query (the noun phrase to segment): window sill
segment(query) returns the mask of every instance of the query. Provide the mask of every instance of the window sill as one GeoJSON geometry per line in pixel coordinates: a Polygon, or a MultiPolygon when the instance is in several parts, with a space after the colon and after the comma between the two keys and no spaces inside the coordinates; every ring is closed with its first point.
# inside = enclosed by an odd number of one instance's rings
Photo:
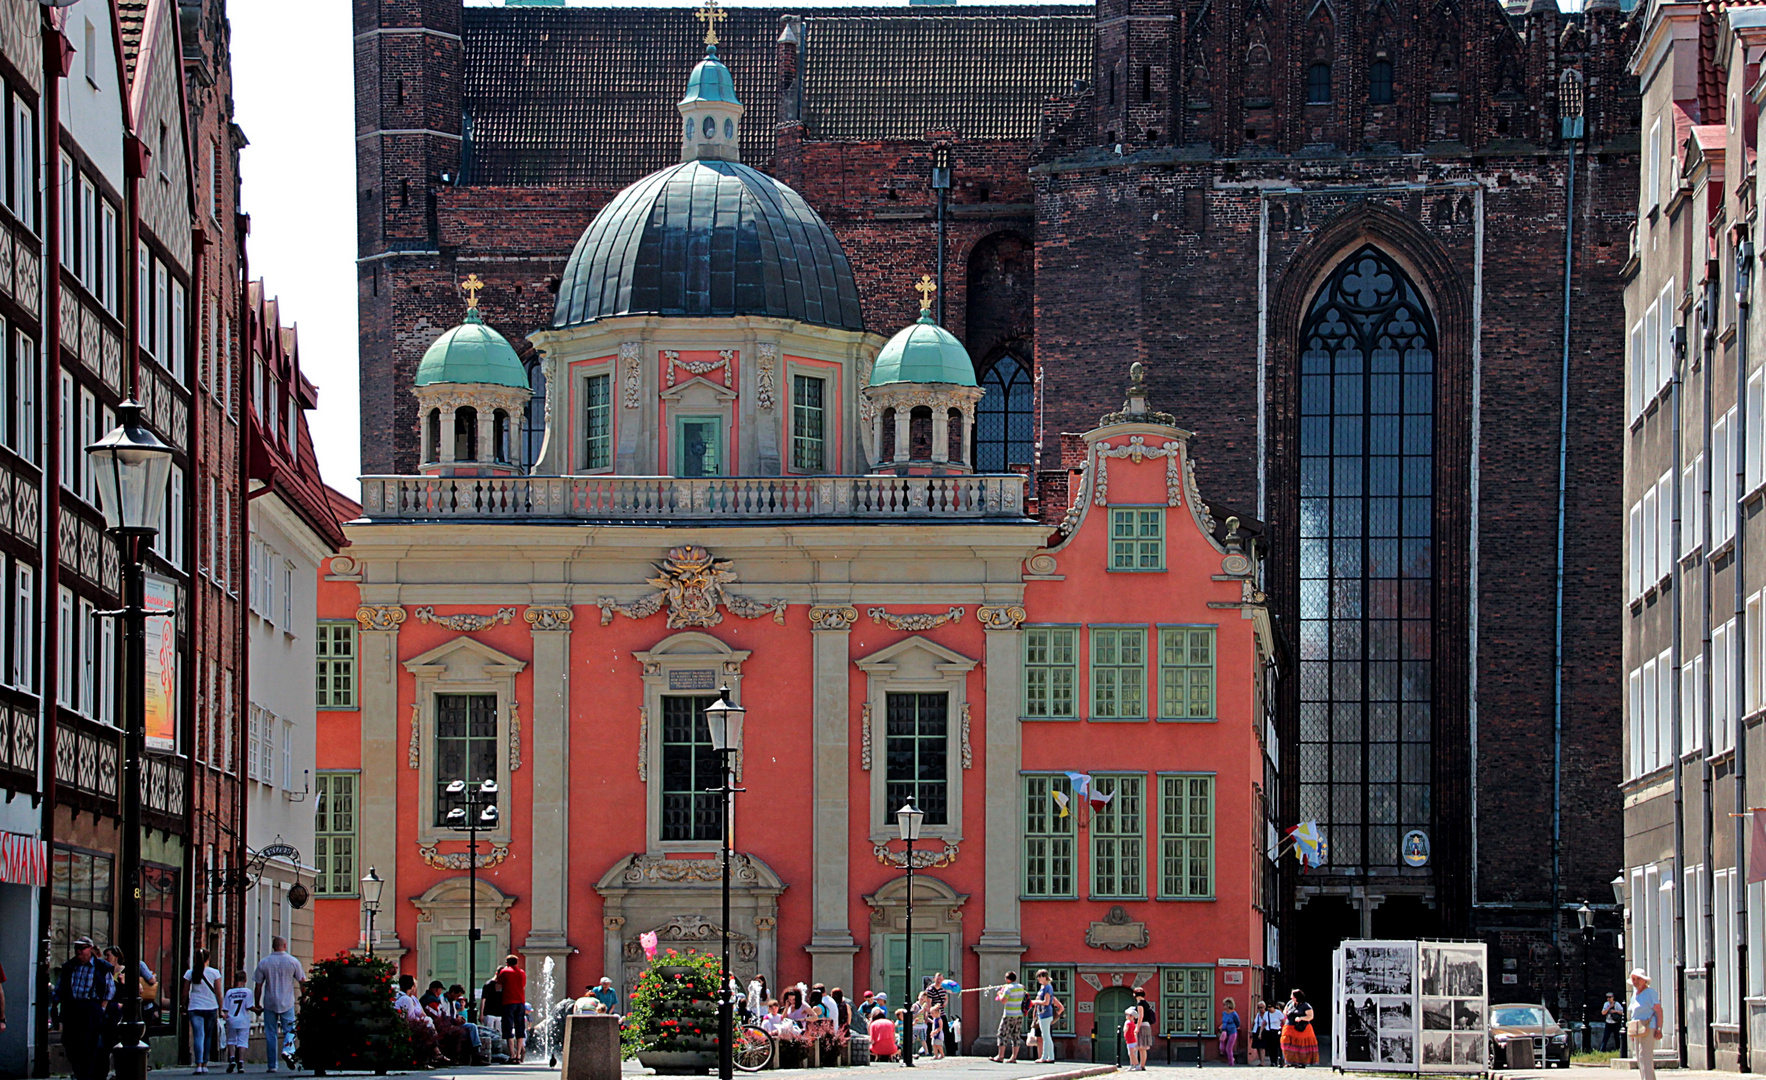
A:
{"type": "Polygon", "coordinates": [[[1086,899],[1093,902],[1108,903],[1116,904],[1148,901],[1149,897],[1144,894],[1119,896],[1115,895],[1090,894],[1086,899]]]}
{"type": "Polygon", "coordinates": [[[1203,903],[1218,902],[1218,897],[1214,895],[1209,896],[1185,897],[1176,897],[1162,896],[1155,898],[1159,902],[1190,903],[1203,903]]]}
{"type": "Polygon", "coordinates": [[[1106,567],[1107,573],[1141,573],[1145,574],[1158,573],[1168,573],[1167,567],[1149,568],[1130,568],[1106,567]]]}
{"type": "Polygon", "coordinates": [[[1021,902],[1045,902],[1049,901],[1060,902],[1074,901],[1078,899],[1077,894],[1055,895],[1038,895],[1020,894],[1018,898],[1021,902]]]}
{"type": "Polygon", "coordinates": [[[1155,719],[1159,723],[1211,724],[1220,722],[1218,717],[1168,717],[1162,716],[1155,719]]]}
{"type": "Polygon", "coordinates": [[[1148,722],[1146,717],[1094,717],[1085,718],[1087,723],[1128,724],[1138,724],[1148,722]]]}
{"type": "Polygon", "coordinates": [[[1021,723],[1077,723],[1081,719],[1075,716],[1055,717],[1031,716],[1021,716],[1019,719],[1021,723]]]}
{"type": "MultiPolygon", "coordinates": [[[[960,844],[963,838],[960,830],[949,826],[922,826],[922,836],[915,842],[915,851],[936,851],[935,845],[941,843],[960,844]]],[[[902,843],[899,830],[892,818],[887,824],[874,823],[869,839],[874,844],[902,843]]],[[[892,855],[896,853],[893,849],[889,852],[892,855]]]]}

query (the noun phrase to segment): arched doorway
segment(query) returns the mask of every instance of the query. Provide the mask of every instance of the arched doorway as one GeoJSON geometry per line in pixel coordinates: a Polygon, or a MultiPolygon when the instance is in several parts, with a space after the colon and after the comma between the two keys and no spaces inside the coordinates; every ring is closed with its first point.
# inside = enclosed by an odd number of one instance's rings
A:
{"type": "Polygon", "coordinates": [[[1431,751],[1433,732],[1435,359],[1438,349],[1434,320],[1413,283],[1389,255],[1369,244],[1342,261],[1313,296],[1299,336],[1300,411],[1299,575],[1299,818],[1318,821],[1329,841],[1328,868],[1387,875],[1402,873],[1401,839],[1407,830],[1431,828],[1431,751]]]}
{"type": "Polygon", "coordinates": [[[1094,1029],[1096,1033],[1096,1050],[1100,1062],[1126,1061],[1126,1048],[1119,1045],[1119,1039],[1125,1016],[1125,1010],[1134,1005],[1134,994],[1130,987],[1111,986],[1101,989],[1096,996],[1094,1003],[1094,1029]]]}

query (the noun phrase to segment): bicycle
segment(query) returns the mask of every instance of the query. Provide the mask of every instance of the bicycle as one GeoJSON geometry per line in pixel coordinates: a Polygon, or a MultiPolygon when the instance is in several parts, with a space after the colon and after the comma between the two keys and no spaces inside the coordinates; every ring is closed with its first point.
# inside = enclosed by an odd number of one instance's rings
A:
{"type": "Polygon", "coordinates": [[[742,1024],[736,1029],[732,1049],[732,1061],[736,1068],[745,1072],[756,1072],[767,1068],[773,1060],[775,1049],[773,1037],[762,1027],[752,1024],[742,1024]]]}

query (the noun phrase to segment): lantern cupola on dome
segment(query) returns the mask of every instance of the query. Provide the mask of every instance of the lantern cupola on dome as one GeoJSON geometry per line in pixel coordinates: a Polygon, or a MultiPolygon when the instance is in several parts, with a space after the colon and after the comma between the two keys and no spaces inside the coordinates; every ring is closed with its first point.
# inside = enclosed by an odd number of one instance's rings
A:
{"type": "Polygon", "coordinates": [[[718,57],[716,24],[728,17],[715,0],[708,0],[696,14],[706,25],[706,55],[691,72],[685,94],[677,106],[682,118],[682,141],[681,160],[685,162],[706,159],[739,162],[740,122],[744,108],[736,94],[731,73],[718,57]]]}
{"type": "Polygon", "coordinates": [[[905,475],[937,475],[971,472],[975,407],[984,392],[977,384],[972,360],[961,342],[936,322],[932,314],[932,297],[938,288],[926,274],[914,287],[921,295],[921,312],[918,320],[896,333],[881,349],[863,393],[873,406],[873,424],[868,441],[879,471],[905,475]]]}
{"type": "Polygon", "coordinates": [[[414,382],[421,426],[422,474],[449,476],[508,476],[522,472],[513,449],[530,391],[526,369],[513,346],[501,333],[486,324],[478,308],[478,293],[485,285],[474,273],[461,283],[469,298],[463,322],[443,333],[428,348],[418,366],[414,382]]]}

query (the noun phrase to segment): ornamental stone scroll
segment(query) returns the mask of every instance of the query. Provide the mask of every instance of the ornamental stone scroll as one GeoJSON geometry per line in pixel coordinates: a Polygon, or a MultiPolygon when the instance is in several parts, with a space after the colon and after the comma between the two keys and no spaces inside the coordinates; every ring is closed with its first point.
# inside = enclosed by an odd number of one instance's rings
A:
{"type": "Polygon", "coordinates": [[[363,605],[358,607],[355,617],[361,630],[366,631],[396,632],[407,618],[404,607],[395,605],[363,605]]]}

